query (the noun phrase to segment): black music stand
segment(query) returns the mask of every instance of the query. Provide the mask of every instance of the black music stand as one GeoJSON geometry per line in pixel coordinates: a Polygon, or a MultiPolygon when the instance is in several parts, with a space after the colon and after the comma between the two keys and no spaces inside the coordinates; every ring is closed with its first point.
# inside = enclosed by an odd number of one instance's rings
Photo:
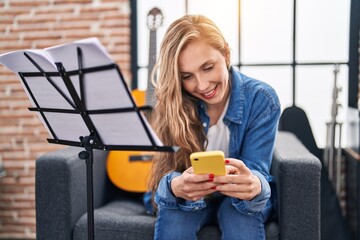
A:
{"type": "MultiPolygon", "coordinates": [[[[44,125],[48,130],[53,139],[46,139],[50,143],[81,147],[86,149],[83,151],[79,152],[79,158],[85,160],[86,166],[87,202],[88,240],[94,240],[94,217],[93,194],[93,149],[107,150],[164,151],[175,152],[179,148],[170,146],[162,146],[141,111],[150,107],[137,107],[129,91],[119,68],[115,63],[92,67],[83,67],[84,58],[82,49],[78,46],[76,50],[78,69],[67,72],[62,62],[55,62],[58,71],[47,72],[40,66],[30,54],[24,51],[25,57],[35,66],[38,71],[34,72],[19,72],[19,75],[33,105],[29,110],[37,112],[44,125]],[[122,98],[126,100],[122,107],[117,108],[99,107],[89,107],[85,99],[91,98],[86,93],[87,81],[86,76],[89,74],[110,72],[116,73],[111,76],[117,77],[120,84],[117,86],[109,86],[111,91],[121,90],[123,94],[122,98]],[[36,95],[42,91],[38,82],[34,85],[34,81],[40,81],[48,85],[48,89],[53,89],[62,102],[63,101],[62,105],[67,107],[48,107],[56,96],[51,95],[51,99],[48,102],[42,95],[40,103],[36,95]],[[136,137],[140,137],[141,139],[132,140],[129,131],[133,131],[138,133],[136,137]],[[123,125],[130,120],[130,123],[124,127],[115,125],[120,119],[123,125]],[[76,122],[73,131],[69,131],[65,128],[72,127],[72,121],[76,122]],[[116,138],[121,144],[116,144],[116,138]],[[115,135],[110,138],[106,135],[115,135]],[[125,143],[130,141],[130,145],[125,143]],[[128,132],[122,135],[122,132],[128,132]],[[108,125],[117,126],[112,127],[108,125]]],[[[98,102],[96,99],[92,102],[98,102]]]]}

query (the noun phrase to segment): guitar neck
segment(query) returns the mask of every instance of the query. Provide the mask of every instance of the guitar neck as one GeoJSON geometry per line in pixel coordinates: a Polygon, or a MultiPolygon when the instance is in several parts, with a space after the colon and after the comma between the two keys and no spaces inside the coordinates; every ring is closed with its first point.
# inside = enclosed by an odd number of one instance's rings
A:
{"type": "Polygon", "coordinates": [[[156,35],[156,29],[150,29],[149,53],[148,66],[148,79],[147,84],[146,97],[145,101],[146,105],[154,106],[155,102],[155,94],[154,87],[151,81],[151,73],[155,65],[156,61],[156,35]]]}

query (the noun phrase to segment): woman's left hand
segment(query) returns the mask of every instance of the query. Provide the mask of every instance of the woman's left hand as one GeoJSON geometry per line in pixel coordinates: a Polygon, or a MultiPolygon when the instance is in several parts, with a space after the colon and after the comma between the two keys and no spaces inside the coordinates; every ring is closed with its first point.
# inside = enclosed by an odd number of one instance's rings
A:
{"type": "Polygon", "coordinates": [[[237,159],[228,158],[225,160],[226,164],[227,175],[223,176],[215,176],[213,182],[219,184],[216,186],[216,190],[221,193],[228,196],[237,198],[245,200],[250,200],[257,196],[261,191],[261,183],[259,178],[251,172],[251,171],[242,161],[237,159]]]}

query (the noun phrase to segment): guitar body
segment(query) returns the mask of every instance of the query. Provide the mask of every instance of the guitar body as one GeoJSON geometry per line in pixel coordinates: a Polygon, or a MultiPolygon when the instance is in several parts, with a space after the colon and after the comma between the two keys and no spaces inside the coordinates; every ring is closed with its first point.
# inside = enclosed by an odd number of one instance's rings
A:
{"type": "Polygon", "coordinates": [[[146,93],[145,91],[137,90],[133,90],[132,93],[132,95],[134,99],[137,106],[145,106],[145,99],[146,93]]]}
{"type": "Polygon", "coordinates": [[[149,175],[152,163],[152,153],[133,151],[110,151],[108,156],[107,163],[107,173],[111,181],[118,187],[126,191],[133,192],[146,192],[147,190],[148,177],[149,175]]]}
{"type": "MultiPolygon", "coordinates": [[[[147,184],[149,179],[149,175],[152,163],[153,152],[129,151],[110,151],[107,160],[107,174],[112,183],[123,190],[131,192],[147,192],[147,184]]],[[[150,73],[154,66],[156,53],[156,30],[162,23],[163,16],[160,9],[154,7],[148,14],[148,27],[150,31],[149,58],[148,71],[150,73]]],[[[150,77],[148,77],[148,86],[146,91],[134,90],[131,92],[137,106],[143,106],[148,105],[153,106],[154,87],[151,86],[150,77]]]]}

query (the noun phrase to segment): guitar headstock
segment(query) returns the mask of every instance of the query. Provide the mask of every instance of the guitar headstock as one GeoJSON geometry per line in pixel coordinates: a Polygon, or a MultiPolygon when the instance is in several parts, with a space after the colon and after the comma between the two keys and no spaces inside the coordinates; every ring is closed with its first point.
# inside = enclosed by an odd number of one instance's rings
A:
{"type": "Polygon", "coordinates": [[[153,7],[149,12],[147,16],[147,25],[150,30],[155,30],[162,25],[163,21],[163,15],[160,9],[156,7],[153,7]]]}

